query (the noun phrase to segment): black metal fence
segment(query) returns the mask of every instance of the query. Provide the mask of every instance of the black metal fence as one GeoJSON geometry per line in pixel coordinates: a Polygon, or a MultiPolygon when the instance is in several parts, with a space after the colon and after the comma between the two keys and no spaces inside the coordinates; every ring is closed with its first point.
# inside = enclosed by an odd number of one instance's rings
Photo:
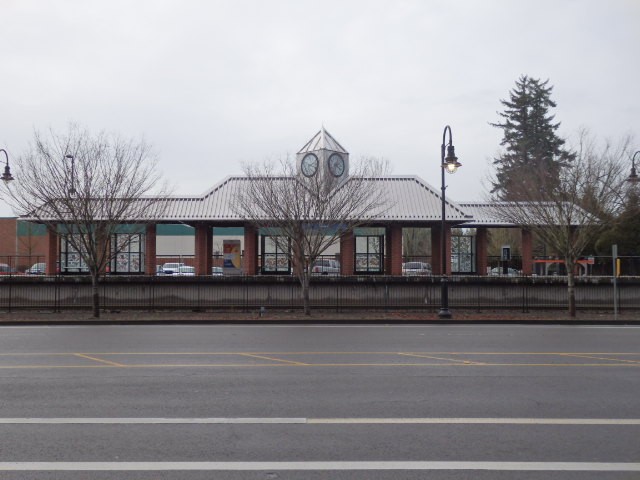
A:
{"type": "MultiPolygon", "coordinates": [[[[300,284],[292,276],[184,277],[141,276],[119,277],[109,276],[100,282],[101,307],[108,310],[131,309],[159,310],[164,309],[212,310],[219,309],[236,309],[246,311],[262,307],[282,309],[297,309],[302,307],[300,284]]],[[[354,308],[369,309],[438,308],[440,304],[440,277],[394,277],[378,276],[330,277],[314,277],[310,290],[311,307],[340,311],[354,308]]],[[[518,309],[525,312],[535,309],[564,309],[567,305],[566,278],[535,278],[450,277],[449,290],[449,304],[452,308],[481,310],[498,309],[518,309]]],[[[35,309],[58,311],[68,309],[91,309],[92,291],[90,279],[85,276],[0,277],[0,310],[35,309]]],[[[614,291],[611,277],[590,277],[578,281],[576,288],[577,309],[613,310],[614,291]]],[[[635,278],[618,279],[617,293],[619,309],[640,309],[640,278],[635,278]]]]}

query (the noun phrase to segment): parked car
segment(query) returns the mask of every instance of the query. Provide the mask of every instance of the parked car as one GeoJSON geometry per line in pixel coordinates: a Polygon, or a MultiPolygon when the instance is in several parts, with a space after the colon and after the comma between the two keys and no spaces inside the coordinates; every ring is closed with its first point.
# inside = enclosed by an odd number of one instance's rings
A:
{"type": "Polygon", "coordinates": [[[224,272],[223,267],[213,267],[212,266],[211,271],[212,276],[223,276],[224,274],[224,272]]]}
{"type": "Polygon", "coordinates": [[[177,262],[171,263],[172,262],[163,264],[162,269],[162,273],[165,275],[172,275],[176,273],[180,267],[182,267],[186,265],[183,263],[175,263],[177,262]]]}
{"type": "Polygon", "coordinates": [[[512,268],[508,268],[507,273],[504,273],[503,268],[501,267],[494,267],[489,271],[489,275],[492,276],[520,276],[521,272],[517,270],[512,268]]]}
{"type": "Polygon", "coordinates": [[[337,260],[327,259],[322,259],[318,260],[312,264],[311,271],[312,274],[329,275],[340,275],[340,265],[337,260]]]}
{"type": "Polygon", "coordinates": [[[406,276],[421,276],[432,275],[432,269],[430,263],[413,261],[409,262],[403,263],[402,268],[402,274],[406,276]]]}
{"type": "Polygon", "coordinates": [[[172,274],[175,276],[195,276],[195,267],[182,265],[172,274]]]}
{"type": "Polygon", "coordinates": [[[30,275],[44,275],[46,272],[46,264],[44,263],[35,263],[29,268],[25,271],[25,274],[30,275]]]}
{"type": "Polygon", "coordinates": [[[0,263],[0,275],[13,275],[17,274],[16,270],[8,264],[0,263]]]}

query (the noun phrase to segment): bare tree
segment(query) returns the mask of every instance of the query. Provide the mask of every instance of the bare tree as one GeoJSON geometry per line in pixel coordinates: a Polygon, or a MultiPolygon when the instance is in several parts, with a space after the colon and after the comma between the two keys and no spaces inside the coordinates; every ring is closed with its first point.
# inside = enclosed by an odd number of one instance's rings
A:
{"type": "Polygon", "coordinates": [[[522,200],[517,202],[498,202],[494,208],[495,215],[503,220],[528,229],[565,260],[567,273],[568,312],[572,318],[576,314],[575,291],[575,270],[578,260],[585,250],[611,223],[615,211],[620,207],[623,191],[623,186],[628,168],[627,162],[630,138],[626,138],[614,145],[608,141],[600,147],[587,130],[580,130],[575,148],[576,158],[571,164],[560,170],[558,182],[551,188],[546,173],[527,170],[527,178],[521,178],[522,183],[537,188],[524,188],[521,196],[522,200]]]}
{"type": "Polygon", "coordinates": [[[51,231],[56,233],[81,259],[92,279],[92,300],[94,317],[100,316],[99,280],[113,258],[127,246],[132,236],[139,234],[123,231],[121,226],[128,223],[145,224],[145,220],[160,214],[164,204],[158,200],[167,194],[166,187],[161,186],[155,158],[149,145],[142,141],[126,140],[114,134],[100,133],[94,134],[76,125],[70,125],[66,133],[49,132],[46,136],[36,130],[30,149],[15,162],[16,180],[5,190],[8,201],[18,214],[32,221],[43,224],[51,231]],[[155,197],[146,197],[153,189],[159,194],[155,197]],[[116,233],[120,234],[116,243],[111,240],[116,233]]]}
{"type": "Polygon", "coordinates": [[[278,249],[286,255],[293,266],[294,273],[300,283],[305,316],[310,314],[309,289],[312,265],[327,249],[354,228],[365,223],[371,218],[381,214],[388,208],[385,194],[376,178],[387,172],[388,168],[385,161],[374,159],[366,159],[351,164],[351,174],[345,180],[328,175],[306,176],[297,171],[296,163],[288,158],[281,161],[245,166],[246,182],[245,188],[239,191],[236,201],[236,212],[253,223],[258,228],[271,228],[276,234],[272,237],[278,249]]]}

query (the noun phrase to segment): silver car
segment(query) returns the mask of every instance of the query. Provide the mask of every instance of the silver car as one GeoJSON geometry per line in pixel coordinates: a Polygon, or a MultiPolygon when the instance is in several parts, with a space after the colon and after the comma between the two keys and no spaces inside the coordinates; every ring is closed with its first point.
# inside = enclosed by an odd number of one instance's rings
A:
{"type": "Polygon", "coordinates": [[[195,267],[191,266],[186,266],[185,265],[178,267],[178,269],[172,274],[175,276],[195,276],[195,267]]]}
{"type": "Polygon", "coordinates": [[[340,275],[340,264],[337,260],[329,259],[322,259],[314,262],[311,268],[311,273],[317,275],[340,275]]]}
{"type": "Polygon", "coordinates": [[[403,263],[402,268],[402,274],[406,276],[425,276],[432,275],[432,269],[430,263],[413,261],[409,262],[403,263]]]}
{"type": "Polygon", "coordinates": [[[162,271],[163,275],[173,275],[177,273],[180,267],[184,267],[186,265],[183,263],[171,262],[169,263],[165,263],[162,267],[162,271]]]}

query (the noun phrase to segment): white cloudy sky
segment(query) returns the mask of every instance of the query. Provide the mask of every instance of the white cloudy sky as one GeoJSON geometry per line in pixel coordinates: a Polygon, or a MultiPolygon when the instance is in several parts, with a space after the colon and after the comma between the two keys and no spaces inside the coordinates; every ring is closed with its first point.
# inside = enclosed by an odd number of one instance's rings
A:
{"type": "MultiPolygon", "coordinates": [[[[92,129],[113,131],[132,137],[142,136],[156,148],[163,174],[172,181],[176,193],[199,194],[228,175],[241,173],[241,164],[294,153],[324,125],[354,157],[373,156],[388,158],[395,174],[414,174],[439,187],[440,147],[444,125],[450,124],[462,169],[449,179],[448,195],[458,201],[484,198],[482,180],[499,148],[500,131],[489,126],[520,74],[551,80],[563,137],[570,137],[583,125],[599,136],[615,138],[631,132],[640,143],[640,56],[640,1],[636,0],[431,0],[253,0],[55,0],[0,0],[0,147],[16,158],[25,150],[34,130],[64,129],[71,120],[92,129]]],[[[12,214],[8,207],[0,203],[0,216],[12,214]]]]}

